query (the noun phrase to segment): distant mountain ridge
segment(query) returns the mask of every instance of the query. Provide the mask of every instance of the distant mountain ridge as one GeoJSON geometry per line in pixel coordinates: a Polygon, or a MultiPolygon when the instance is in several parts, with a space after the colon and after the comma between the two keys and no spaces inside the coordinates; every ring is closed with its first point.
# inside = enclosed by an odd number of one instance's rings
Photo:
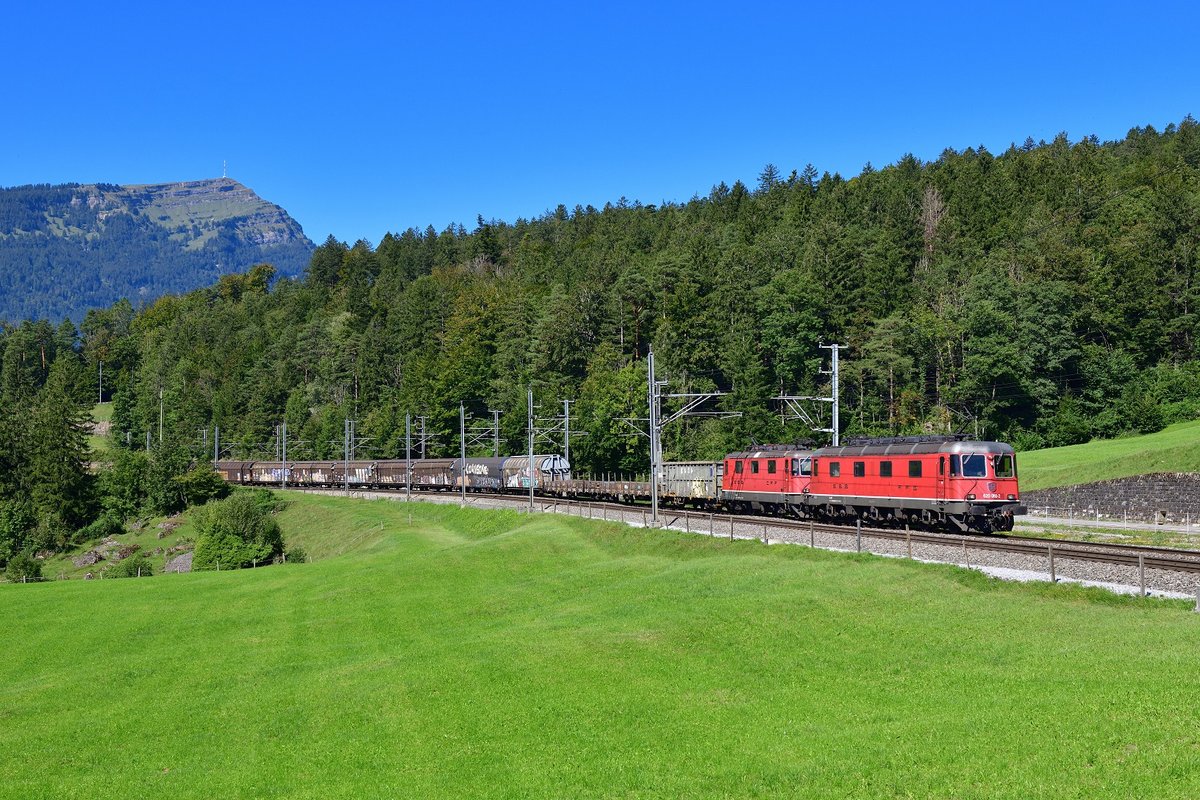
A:
{"type": "Polygon", "coordinates": [[[78,323],[89,308],[104,307],[125,296],[136,304],[172,292],[181,292],[213,284],[221,274],[243,271],[253,264],[268,262],[282,275],[297,275],[305,269],[314,247],[299,224],[284,209],[259,197],[253,190],[230,178],[130,186],[107,184],[34,185],[0,189],[0,320],[17,321],[25,318],[72,319],[78,323]]]}

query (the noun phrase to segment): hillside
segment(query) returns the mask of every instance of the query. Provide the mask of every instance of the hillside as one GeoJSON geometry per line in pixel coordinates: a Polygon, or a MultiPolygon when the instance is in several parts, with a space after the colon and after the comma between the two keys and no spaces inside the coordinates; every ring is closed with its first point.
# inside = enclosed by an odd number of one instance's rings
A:
{"type": "Polygon", "coordinates": [[[1026,452],[1019,455],[1021,489],[1027,491],[1054,488],[1154,473],[1200,472],[1200,419],[1172,425],[1157,433],[1106,440],[1096,440],[1083,444],[1026,452]]]}
{"type": "Polygon", "coordinates": [[[198,181],[138,186],[95,185],[40,185],[0,189],[0,320],[82,318],[87,309],[105,307],[125,296],[137,304],[170,292],[180,292],[210,285],[222,274],[243,271],[255,263],[270,262],[280,274],[295,275],[303,271],[314,245],[285,210],[260,198],[253,190],[229,178],[198,181]]]}
{"type": "Polygon", "coordinates": [[[9,796],[326,797],[1185,797],[1200,788],[1194,745],[1200,687],[1191,677],[1200,621],[1185,604],[1121,599],[1072,588],[1005,584],[949,567],[642,531],[593,521],[289,494],[294,504],[280,516],[286,538],[306,547],[314,563],[253,570],[27,586],[0,584],[0,710],[0,771],[9,796]]]}

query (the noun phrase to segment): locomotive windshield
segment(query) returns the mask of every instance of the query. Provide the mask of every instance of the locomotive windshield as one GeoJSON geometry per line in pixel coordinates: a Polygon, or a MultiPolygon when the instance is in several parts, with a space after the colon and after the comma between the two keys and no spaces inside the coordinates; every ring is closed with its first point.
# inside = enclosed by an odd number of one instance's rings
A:
{"type": "Polygon", "coordinates": [[[1015,477],[1015,464],[1014,457],[1008,454],[993,456],[994,474],[996,478],[1011,478],[1015,477]]]}
{"type": "Polygon", "coordinates": [[[979,454],[954,455],[951,468],[951,474],[969,478],[982,478],[987,476],[987,461],[986,456],[979,454]]]}

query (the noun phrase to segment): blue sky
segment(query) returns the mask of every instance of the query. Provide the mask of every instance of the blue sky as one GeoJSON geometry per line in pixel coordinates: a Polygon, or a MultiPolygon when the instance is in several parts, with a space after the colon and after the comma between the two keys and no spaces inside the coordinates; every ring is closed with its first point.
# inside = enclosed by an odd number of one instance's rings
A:
{"type": "Polygon", "coordinates": [[[1200,13],[1185,3],[846,4],[826,3],[307,3],[103,4],[12,4],[0,34],[5,113],[0,119],[0,185],[73,182],[152,183],[220,176],[224,159],[230,175],[288,209],[317,243],[330,234],[349,242],[415,226],[539,216],[561,203],[601,206],[622,196],[648,203],[688,199],[721,181],[753,183],[766,162],[787,173],[810,162],[820,169],[855,175],[868,160],[880,168],[907,152],[932,160],[946,147],[986,146],[995,152],[1027,137],[1121,138],[1131,126],[1163,125],[1200,112],[1200,66],[1194,48],[1200,13]]]}

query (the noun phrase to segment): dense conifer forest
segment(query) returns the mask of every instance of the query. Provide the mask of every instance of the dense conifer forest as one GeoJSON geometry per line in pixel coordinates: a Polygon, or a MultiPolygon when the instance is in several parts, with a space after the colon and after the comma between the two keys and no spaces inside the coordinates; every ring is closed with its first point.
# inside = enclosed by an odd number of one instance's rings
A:
{"type": "Polygon", "coordinates": [[[502,451],[524,452],[528,385],[547,416],[572,399],[572,459],[578,472],[646,472],[647,442],[621,419],[646,416],[646,356],[651,346],[671,391],[727,391],[713,408],[743,412],[738,418],[685,420],[666,429],[667,459],[712,458],[753,443],[821,439],[799,422],[782,423],[773,396],[828,392],[826,343],[842,344],[842,435],[964,431],[1027,449],[1147,431],[1199,415],[1200,128],[1190,116],[1163,129],[1135,128],[1121,141],[1027,141],[998,155],[981,148],[947,150],[930,163],[909,156],[849,179],[808,167],[787,173],[767,164],[754,186],[717,184],[707,196],[657,206],[621,200],[601,208],[560,206],[538,219],[387,233],[377,245],[329,240],[317,248],[302,279],[278,278],[267,264],[183,296],[166,296],[137,313],[127,301],[88,314],[80,328],[28,322],[3,331],[2,401],[28,415],[0,426],[3,487],[5,500],[0,527],[69,532],[105,509],[119,516],[147,503],[161,508],[187,501],[187,463],[204,455],[202,431],[219,426],[226,456],[271,456],[277,423],[287,420],[290,457],[341,457],[344,418],[356,420],[359,457],[404,457],[405,413],[427,417],[432,453],[458,454],[458,403],[480,421],[500,409],[502,451]],[[113,410],[117,467],[142,478],[95,480],[57,473],[51,447],[66,447],[72,465],[85,458],[72,430],[96,395],[100,361],[113,410]],[[80,502],[51,502],[55,491],[80,502]],[[164,438],[158,444],[161,391],[164,438]]]}

